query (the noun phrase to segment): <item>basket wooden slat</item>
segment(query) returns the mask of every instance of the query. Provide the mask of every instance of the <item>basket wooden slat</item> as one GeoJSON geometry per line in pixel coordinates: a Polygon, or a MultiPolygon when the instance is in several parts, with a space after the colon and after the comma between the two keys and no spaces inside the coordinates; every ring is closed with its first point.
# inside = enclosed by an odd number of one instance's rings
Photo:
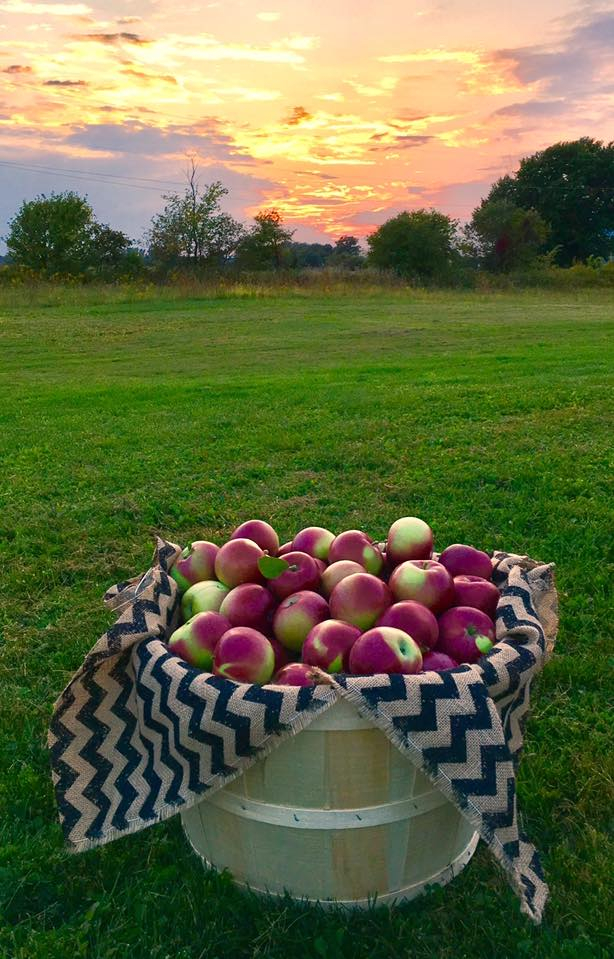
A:
{"type": "Polygon", "coordinates": [[[336,901],[355,907],[366,906],[375,897],[381,902],[412,899],[433,883],[444,884],[462,869],[476,848],[478,835],[452,804],[369,721],[361,718],[352,704],[342,699],[298,735],[285,741],[236,780],[181,814],[185,832],[194,849],[208,864],[229,870],[236,881],[255,890],[315,901],[336,901]]]}

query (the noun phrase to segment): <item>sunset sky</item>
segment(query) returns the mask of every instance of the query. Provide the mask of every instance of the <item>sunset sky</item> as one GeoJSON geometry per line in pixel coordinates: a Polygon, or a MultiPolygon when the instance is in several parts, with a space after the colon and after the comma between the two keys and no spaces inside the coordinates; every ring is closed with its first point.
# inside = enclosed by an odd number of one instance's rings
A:
{"type": "Polygon", "coordinates": [[[465,220],[494,179],[517,168],[519,158],[559,140],[587,135],[604,140],[614,139],[614,4],[547,0],[383,0],[285,0],[279,3],[242,0],[180,4],[169,0],[125,0],[46,2],[39,0],[0,0],[0,235],[24,198],[69,188],[88,195],[100,220],[140,240],[153,214],[163,207],[162,192],[183,188],[187,154],[196,155],[204,184],[218,179],[230,190],[223,207],[245,223],[260,209],[277,207],[298,240],[319,241],[348,233],[363,237],[401,210],[428,206],[465,220]]]}

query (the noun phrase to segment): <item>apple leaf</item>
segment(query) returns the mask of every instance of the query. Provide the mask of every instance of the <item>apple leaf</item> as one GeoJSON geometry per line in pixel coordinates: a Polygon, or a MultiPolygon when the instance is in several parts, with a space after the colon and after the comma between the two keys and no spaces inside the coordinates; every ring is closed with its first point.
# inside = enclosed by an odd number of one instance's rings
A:
{"type": "Polygon", "coordinates": [[[258,560],[258,567],[263,576],[268,579],[274,579],[290,568],[290,564],[282,558],[265,555],[258,560]]]}

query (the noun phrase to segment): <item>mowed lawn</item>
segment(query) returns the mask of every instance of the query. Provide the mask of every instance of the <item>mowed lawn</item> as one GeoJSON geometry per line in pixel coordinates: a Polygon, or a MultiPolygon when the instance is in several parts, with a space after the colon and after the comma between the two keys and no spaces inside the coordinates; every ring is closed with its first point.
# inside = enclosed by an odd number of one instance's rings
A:
{"type": "Polygon", "coordinates": [[[4,959],[240,959],[244,957],[468,959],[602,959],[613,954],[607,887],[612,861],[612,735],[607,713],[611,643],[611,458],[614,297],[603,294],[405,294],[234,296],[206,299],[85,297],[79,306],[13,304],[0,308],[2,551],[0,670],[0,956],[4,959]],[[552,895],[541,927],[522,917],[516,900],[483,844],[465,871],[448,887],[400,908],[352,914],[300,908],[290,900],[265,902],[235,890],[227,875],[207,874],[184,840],[178,818],[76,857],[65,853],[57,820],[44,738],[53,702],[111,618],[100,602],[107,586],[148,568],[156,532],[182,545],[198,537],[222,541],[244,518],[261,517],[273,523],[284,541],[304,525],[364,529],[379,540],[396,517],[417,514],[434,526],[437,548],[458,540],[556,562],[562,622],[555,656],[536,685],[518,784],[525,829],[542,853],[552,895]]]}

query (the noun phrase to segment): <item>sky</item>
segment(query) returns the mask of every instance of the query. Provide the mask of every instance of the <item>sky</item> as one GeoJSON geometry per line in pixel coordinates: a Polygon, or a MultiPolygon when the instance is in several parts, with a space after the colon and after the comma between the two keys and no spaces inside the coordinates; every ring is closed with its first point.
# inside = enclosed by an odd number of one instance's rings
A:
{"type": "Polygon", "coordinates": [[[614,3],[561,0],[289,0],[229,0],[195,3],[188,0],[83,0],[0,0],[0,235],[25,198],[71,189],[88,196],[98,218],[140,242],[154,214],[164,207],[163,193],[184,190],[189,157],[194,157],[202,186],[218,180],[229,190],[222,207],[247,225],[260,209],[278,209],[297,240],[320,243],[349,233],[363,239],[387,219],[406,209],[435,208],[464,222],[498,176],[517,170],[519,159],[558,141],[588,136],[607,141],[614,139],[614,3]]]}

